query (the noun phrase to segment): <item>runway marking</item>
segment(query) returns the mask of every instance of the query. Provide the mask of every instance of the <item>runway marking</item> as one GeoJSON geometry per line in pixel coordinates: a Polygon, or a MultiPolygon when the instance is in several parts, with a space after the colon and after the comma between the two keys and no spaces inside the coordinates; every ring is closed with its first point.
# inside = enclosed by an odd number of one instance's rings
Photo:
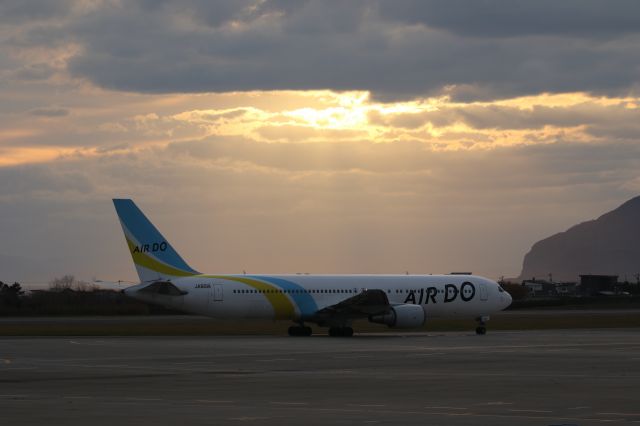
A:
{"type": "Polygon", "coordinates": [[[335,356],[332,358],[337,359],[349,359],[366,358],[370,358],[374,356],[372,355],[347,355],[345,356],[335,356]]]}
{"type": "Polygon", "coordinates": [[[407,354],[406,357],[422,357],[440,355],[445,355],[448,353],[442,352],[438,352],[436,353],[417,354],[407,354]]]}
{"type": "Polygon", "coordinates": [[[70,344],[80,345],[89,346],[104,346],[109,345],[109,343],[103,340],[95,340],[91,339],[83,342],[80,342],[72,340],[69,341],[70,344]]]}
{"type": "Polygon", "coordinates": [[[262,362],[269,362],[288,361],[295,361],[295,359],[293,358],[275,358],[271,359],[259,359],[255,361],[262,362]]]}
{"type": "Polygon", "coordinates": [[[468,410],[468,408],[460,407],[441,406],[426,406],[425,409],[439,409],[462,410],[468,410]]]}
{"type": "Polygon", "coordinates": [[[596,413],[599,415],[606,415],[625,416],[640,416],[640,413],[631,413],[613,412],[603,412],[601,413],[596,413]]]}
{"type": "Polygon", "coordinates": [[[7,371],[24,370],[33,370],[38,368],[36,367],[6,367],[1,369],[3,370],[1,371],[7,371]]]}
{"type": "MultiPolygon", "coordinates": [[[[412,377],[421,376],[443,376],[450,377],[454,376],[471,377],[532,377],[536,378],[543,377],[559,378],[557,377],[570,378],[598,378],[598,376],[583,374],[567,374],[551,373],[547,374],[535,373],[524,373],[520,372],[508,373],[495,373],[473,372],[463,372],[459,373],[455,372],[448,372],[444,373],[428,371],[412,373],[412,377]]],[[[636,377],[636,375],[627,375],[624,377],[636,377]]],[[[610,376],[604,376],[608,378],[610,376]]]]}
{"type": "Polygon", "coordinates": [[[323,375],[334,374],[360,374],[360,372],[356,372],[355,370],[351,369],[331,369],[333,370],[317,371],[306,371],[303,373],[308,374],[319,374],[323,375]]]}
{"type": "Polygon", "coordinates": [[[138,368],[129,365],[123,364],[98,364],[93,367],[106,368],[138,368]]]}
{"type": "MultiPolygon", "coordinates": [[[[577,343],[573,344],[559,344],[555,345],[551,344],[518,345],[490,346],[479,345],[475,346],[454,346],[439,347],[440,350],[454,350],[458,351],[479,350],[483,350],[518,349],[528,349],[541,348],[545,349],[554,348],[565,348],[588,347],[611,347],[612,343],[577,343]]],[[[402,346],[395,349],[412,350],[433,350],[433,347],[421,346],[402,346]]],[[[614,346],[639,346],[639,343],[631,342],[615,342],[614,346]]]]}
{"type": "Polygon", "coordinates": [[[270,417],[236,417],[234,418],[229,418],[229,420],[246,421],[251,421],[268,419],[270,417]]]}
{"type": "MultiPolygon", "coordinates": [[[[623,421],[623,419],[609,419],[585,417],[558,417],[546,415],[529,415],[513,413],[514,414],[468,413],[454,413],[435,411],[419,411],[411,410],[407,411],[391,410],[375,410],[367,413],[369,414],[376,413],[394,414],[399,416],[412,414],[413,415],[429,415],[452,416],[459,416],[496,418],[524,419],[558,421],[587,421],[604,423],[617,422],[623,421]]],[[[323,408],[305,407],[304,410],[312,410],[332,412],[348,412],[365,413],[365,410],[332,408],[323,408]]]]}
{"type": "Polygon", "coordinates": [[[163,401],[163,399],[159,398],[145,398],[131,397],[127,397],[126,400],[133,401],[163,401]]]}
{"type": "Polygon", "coordinates": [[[310,403],[304,402],[287,402],[271,401],[270,404],[281,405],[293,405],[298,406],[303,405],[307,405],[310,403]]]}
{"type": "Polygon", "coordinates": [[[192,361],[188,362],[175,362],[172,364],[177,365],[207,365],[214,364],[214,362],[212,361],[192,361]]]}

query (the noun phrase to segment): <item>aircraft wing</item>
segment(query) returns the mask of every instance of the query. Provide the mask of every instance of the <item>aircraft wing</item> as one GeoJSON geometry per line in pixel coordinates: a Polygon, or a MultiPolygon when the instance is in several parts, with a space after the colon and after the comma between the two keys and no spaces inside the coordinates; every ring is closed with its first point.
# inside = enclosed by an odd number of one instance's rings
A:
{"type": "Polygon", "coordinates": [[[328,319],[332,317],[343,317],[350,318],[367,317],[371,315],[379,315],[388,313],[391,309],[386,293],[382,290],[366,290],[354,296],[333,305],[324,308],[318,311],[315,316],[320,319],[328,319]]]}

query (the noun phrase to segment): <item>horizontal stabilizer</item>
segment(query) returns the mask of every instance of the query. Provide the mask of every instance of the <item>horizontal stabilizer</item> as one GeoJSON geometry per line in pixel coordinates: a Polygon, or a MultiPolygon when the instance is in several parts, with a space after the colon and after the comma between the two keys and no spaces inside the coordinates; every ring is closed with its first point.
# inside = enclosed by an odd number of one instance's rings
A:
{"type": "Polygon", "coordinates": [[[188,292],[180,290],[180,289],[170,282],[164,281],[157,281],[142,288],[137,291],[144,293],[150,293],[163,295],[174,296],[181,296],[187,294],[188,292]]]}

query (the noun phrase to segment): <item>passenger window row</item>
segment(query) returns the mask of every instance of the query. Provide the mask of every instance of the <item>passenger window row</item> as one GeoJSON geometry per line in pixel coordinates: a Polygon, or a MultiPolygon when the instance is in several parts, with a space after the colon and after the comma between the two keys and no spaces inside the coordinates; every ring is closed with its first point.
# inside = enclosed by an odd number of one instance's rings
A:
{"type": "MultiPolygon", "coordinates": [[[[303,289],[287,290],[282,290],[268,289],[266,290],[233,290],[233,293],[242,294],[273,294],[277,293],[284,294],[326,294],[330,293],[335,294],[351,294],[356,292],[350,289],[322,289],[324,290],[317,289],[307,290],[303,289]]],[[[420,289],[396,289],[395,294],[412,293],[418,293],[420,289]]],[[[445,292],[442,288],[436,291],[441,294],[445,292]]],[[[465,293],[469,293],[471,292],[465,288],[465,293]]],[[[392,290],[386,290],[389,294],[392,290]]]]}
{"type": "Polygon", "coordinates": [[[259,290],[233,290],[233,293],[246,294],[272,294],[276,293],[287,294],[300,294],[319,293],[350,294],[354,293],[354,290],[348,289],[337,289],[329,290],[331,289],[321,290],[307,290],[303,289],[289,290],[277,290],[273,289],[259,290]]]}
{"type": "MultiPolygon", "coordinates": [[[[332,290],[306,290],[301,290],[233,290],[234,293],[243,294],[272,294],[276,293],[289,294],[325,294],[330,293],[334,294],[341,293],[351,294],[356,292],[353,290],[344,289],[332,290]]],[[[395,289],[396,294],[400,293],[404,294],[405,293],[419,293],[421,290],[413,290],[395,289]]],[[[441,294],[444,293],[444,289],[439,289],[437,292],[441,294]]],[[[470,293],[470,291],[465,289],[465,293],[470,293]]],[[[391,293],[391,290],[387,290],[387,293],[391,293]]]]}

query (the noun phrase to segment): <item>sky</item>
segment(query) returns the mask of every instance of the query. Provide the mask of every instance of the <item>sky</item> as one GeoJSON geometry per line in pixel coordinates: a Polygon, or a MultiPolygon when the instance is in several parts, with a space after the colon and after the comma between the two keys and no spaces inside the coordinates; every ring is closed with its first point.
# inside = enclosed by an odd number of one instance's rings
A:
{"type": "Polygon", "coordinates": [[[133,280],[137,279],[110,199],[132,197],[192,267],[207,273],[440,273],[470,271],[493,278],[518,276],[524,255],[536,241],[602,214],[640,193],[640,1],[405,0],[322,1],[284,0],[126,0],[0,1],[0,281],[38,285],[68,273],[85,280],[133,280]]]}

